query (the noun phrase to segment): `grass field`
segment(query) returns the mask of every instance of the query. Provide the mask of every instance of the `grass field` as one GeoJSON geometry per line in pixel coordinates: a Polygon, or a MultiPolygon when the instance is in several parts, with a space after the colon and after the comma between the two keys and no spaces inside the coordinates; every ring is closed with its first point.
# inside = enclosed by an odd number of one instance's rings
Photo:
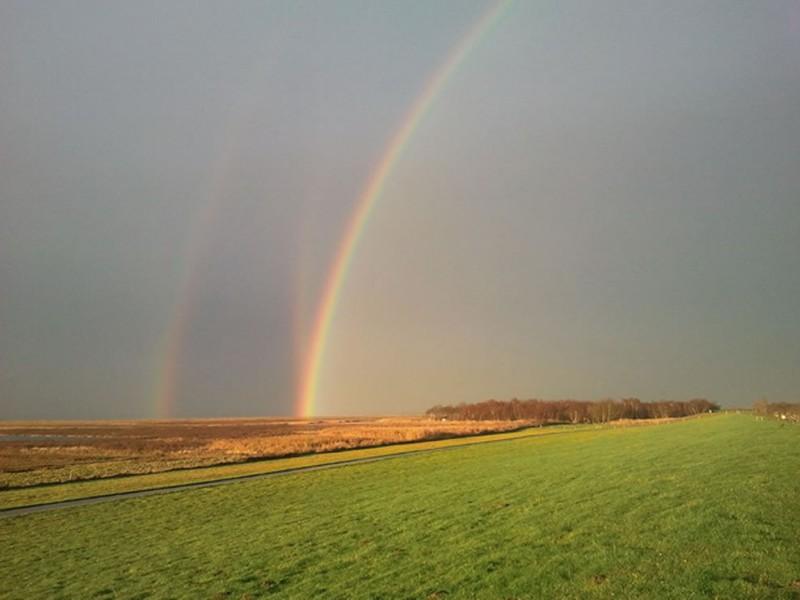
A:
{"type": "Polygon", "coordinates": [[[506,598],[605,597],[676,598],[798,598],[800,590],[800,427],[739,415],[723,415],[650,427],[585,429],[561,435],[521,437],[501,443],[472,445],[388,461],[293,475],[0,520],[3,559],[0,563],[0,595],[11,598],[506,598]]]}

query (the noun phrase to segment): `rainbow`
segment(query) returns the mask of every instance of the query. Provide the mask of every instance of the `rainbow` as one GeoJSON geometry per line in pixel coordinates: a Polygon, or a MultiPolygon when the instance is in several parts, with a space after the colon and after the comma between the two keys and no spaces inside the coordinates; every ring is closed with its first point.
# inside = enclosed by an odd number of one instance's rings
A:
{"type": "Polygon", "coordinates": [[[202,254],[203,242],[210,227],[210,223],[218,209],[218,203],[212,202],[206,206],[199,220],[200,225],[196,227],[188,242],[189,251],[185,252],[188,261],[183,278],[178,287],[179,297],[174,306],[171,319],[160,344],[161,351],[156,354],[161,358],[153,395],[153,410],[155,418],[166,419],[175,416],[176,403],[183,343],[189,323],[191,311],[190,297],[192,298],[198,282],[199,258],[202,254]]]}
{"type": "Polygon", "coordinates": [[[394,134],[367,181],[351,215],[326,278],[321,299],[316,314],[310,340],[310,347],[303,367],[295,413],[301,417],[314,416],[318,392],[321,366],[338,301],[354,254],[372,211],[382,193],[386,183],[409,141],[451,77],[484,37],[500,19],[513,0],[500,0],[493,3],[453,48],[439,67],[430,77],[423,90],[410,107],[398,130],[394,134]]]}
{"type": "MultiPolygon", "coordinates": [[[[201,212],[187,243],[187,249],[184,253],[187,263],[183,271],[183,278],[178,287],[178,297],[173,309],[171,318],[159,345],[161,349],[157,354],[160,358],[160,367],[157,375],[153,395],[153,410],[155,418],[164,419],[175,417],[176,399],[179,385],[180,359],[183,354],[182,347],[187,331],[191,313],[191,300],[197,287],[201,261],[211,225],[220,209],[222,193],[217,193],[201,212]]],[[[229,151],[224,155],[229,157],[229,151]]],[[[223,160],[224,165],[229,160],[223,160]]]]}
{"type": "Polygon", "coordinates": [[[245,85],[240,96],[236,98],[222,130],[224,132],[217,158],[210,172],[210,195],[194,219],[182,253],[184,260],[170,319],[158,345],[155,383],[152,392],[152,413],[155,418],[164,419],[175,417],[180,375],[180,364],[183,353],[183,345],[189,325],[193,298],[199,283],[203,262],[214,223],[223,208],[228,173],[236,157],[236,143],[248,124],[248,118],[253,112],[254,100],[251,96],[251,85],[245,85]]]}
{"type": "MultiPolygon", "coordinates": [[[[311,332],[309,348],[302,363],[301,378],[294,411],[301,416],[314,415],[321,366],[336,307],[351,261],[368,218],[400,156],[423,119],[454,73],[511,4],[514,0],[495,0],[453,48],[437,70],[433,72],[423,90],[411,106],[367,181],[351,215],[327,275],[311,332]]],[[[247,125],[247,116],[253,112],[254,99],[243,93],[231,111],[219,158],[211,171],[211,196],[195,220],[183,253],[185,260],[170,320],[158,345],[156,374],[152,396],[153,415],[157,418],[175,417],[181,359],[191,313],[191,302],[197,287],[207,240],[224,203],[226,175],[234,158],[236,140],[247,125]]]]}

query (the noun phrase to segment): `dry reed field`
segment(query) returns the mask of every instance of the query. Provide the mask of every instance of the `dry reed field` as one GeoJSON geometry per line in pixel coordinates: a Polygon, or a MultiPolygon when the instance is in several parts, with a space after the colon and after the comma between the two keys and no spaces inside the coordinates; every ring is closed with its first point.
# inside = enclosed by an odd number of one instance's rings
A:
{"type": "Polygon", "coordinates": [[[178,469],[382,445],[513,430],[528,424],[520,421],[443,421],[424,418],[405,417],[401,418],[348,418],[316,420],[266,419],[173,420],[169,421],[76,421],[0,422],[0,489],[12,489],[36,485],[168,471],[178,469]]]}

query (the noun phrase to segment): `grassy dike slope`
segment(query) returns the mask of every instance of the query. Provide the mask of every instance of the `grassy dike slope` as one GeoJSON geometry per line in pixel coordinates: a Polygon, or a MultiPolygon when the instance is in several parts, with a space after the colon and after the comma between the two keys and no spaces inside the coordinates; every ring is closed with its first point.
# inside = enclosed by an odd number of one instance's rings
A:
{"type": "MultiPolygon", "coordinates": [[[[0,494],[0,511],[12,508],[43,505],[66,501],[172,487],[183,485],[225,480],[232,480],[319,466],[423,452],[467,445],[507,441],[525,437],[570,433],[580,430],[616,426],[612,425],[563,425],[540,428],[535,427],[509,432],[456,437],[439,440],[390,444],[373,447],[311,454],[285,458],[266,459],[207,467],[181,469],[149,474],[114,477],[2,490],[0,494]]],[[[642,421],[640,426],[648,426],[649,421],[642,421]]]]}
{"type": "Polygon", "coordinates": [[[3,597],[148,598],[261,598],[537,598],[541,597],[796,598],[800,590],[800,427],[759,421],[744,415],[725,415],[659,426],[577,431],[573,434],[524,438],[508,443],[476,445],[394,460],[64,510],[0,520],[0,589],[3,597]]]}

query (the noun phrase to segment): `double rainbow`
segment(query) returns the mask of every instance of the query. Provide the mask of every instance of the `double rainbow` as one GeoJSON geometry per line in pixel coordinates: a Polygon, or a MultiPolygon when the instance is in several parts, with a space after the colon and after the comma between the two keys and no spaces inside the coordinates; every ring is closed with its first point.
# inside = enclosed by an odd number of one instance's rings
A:
{"type": "MultiPolygon", "coordinates": [[[[321,298],[316,311],[308,351],[303,362],[294,413],[301,418],[315,415],[321,368],[330,335],[332,321],[354,255],[370,216],[384,189],[385,184],[417,129],[454,74],[508,9],[514,0],[495,0],[451,50],[438,68],[432,73],[422,91],[410,107],[396,132],[392,136],[356,203],[327,274],[321,298]]],[[[172,317],[162,340],[161,360],[158,370],[153,398],[156,418],[168,418],[174,416],[183,343],[189,319],[189,301],[197,284],[202,243],[219,211],[223,195],[219,189],[215,189],[212,200],[205,208],[188,243],[187,262],[172,317]]],[[[218,166],[213,188],[220,187],[233,153],[230,136],[223,152],[224,158],[218,166]]]]}

